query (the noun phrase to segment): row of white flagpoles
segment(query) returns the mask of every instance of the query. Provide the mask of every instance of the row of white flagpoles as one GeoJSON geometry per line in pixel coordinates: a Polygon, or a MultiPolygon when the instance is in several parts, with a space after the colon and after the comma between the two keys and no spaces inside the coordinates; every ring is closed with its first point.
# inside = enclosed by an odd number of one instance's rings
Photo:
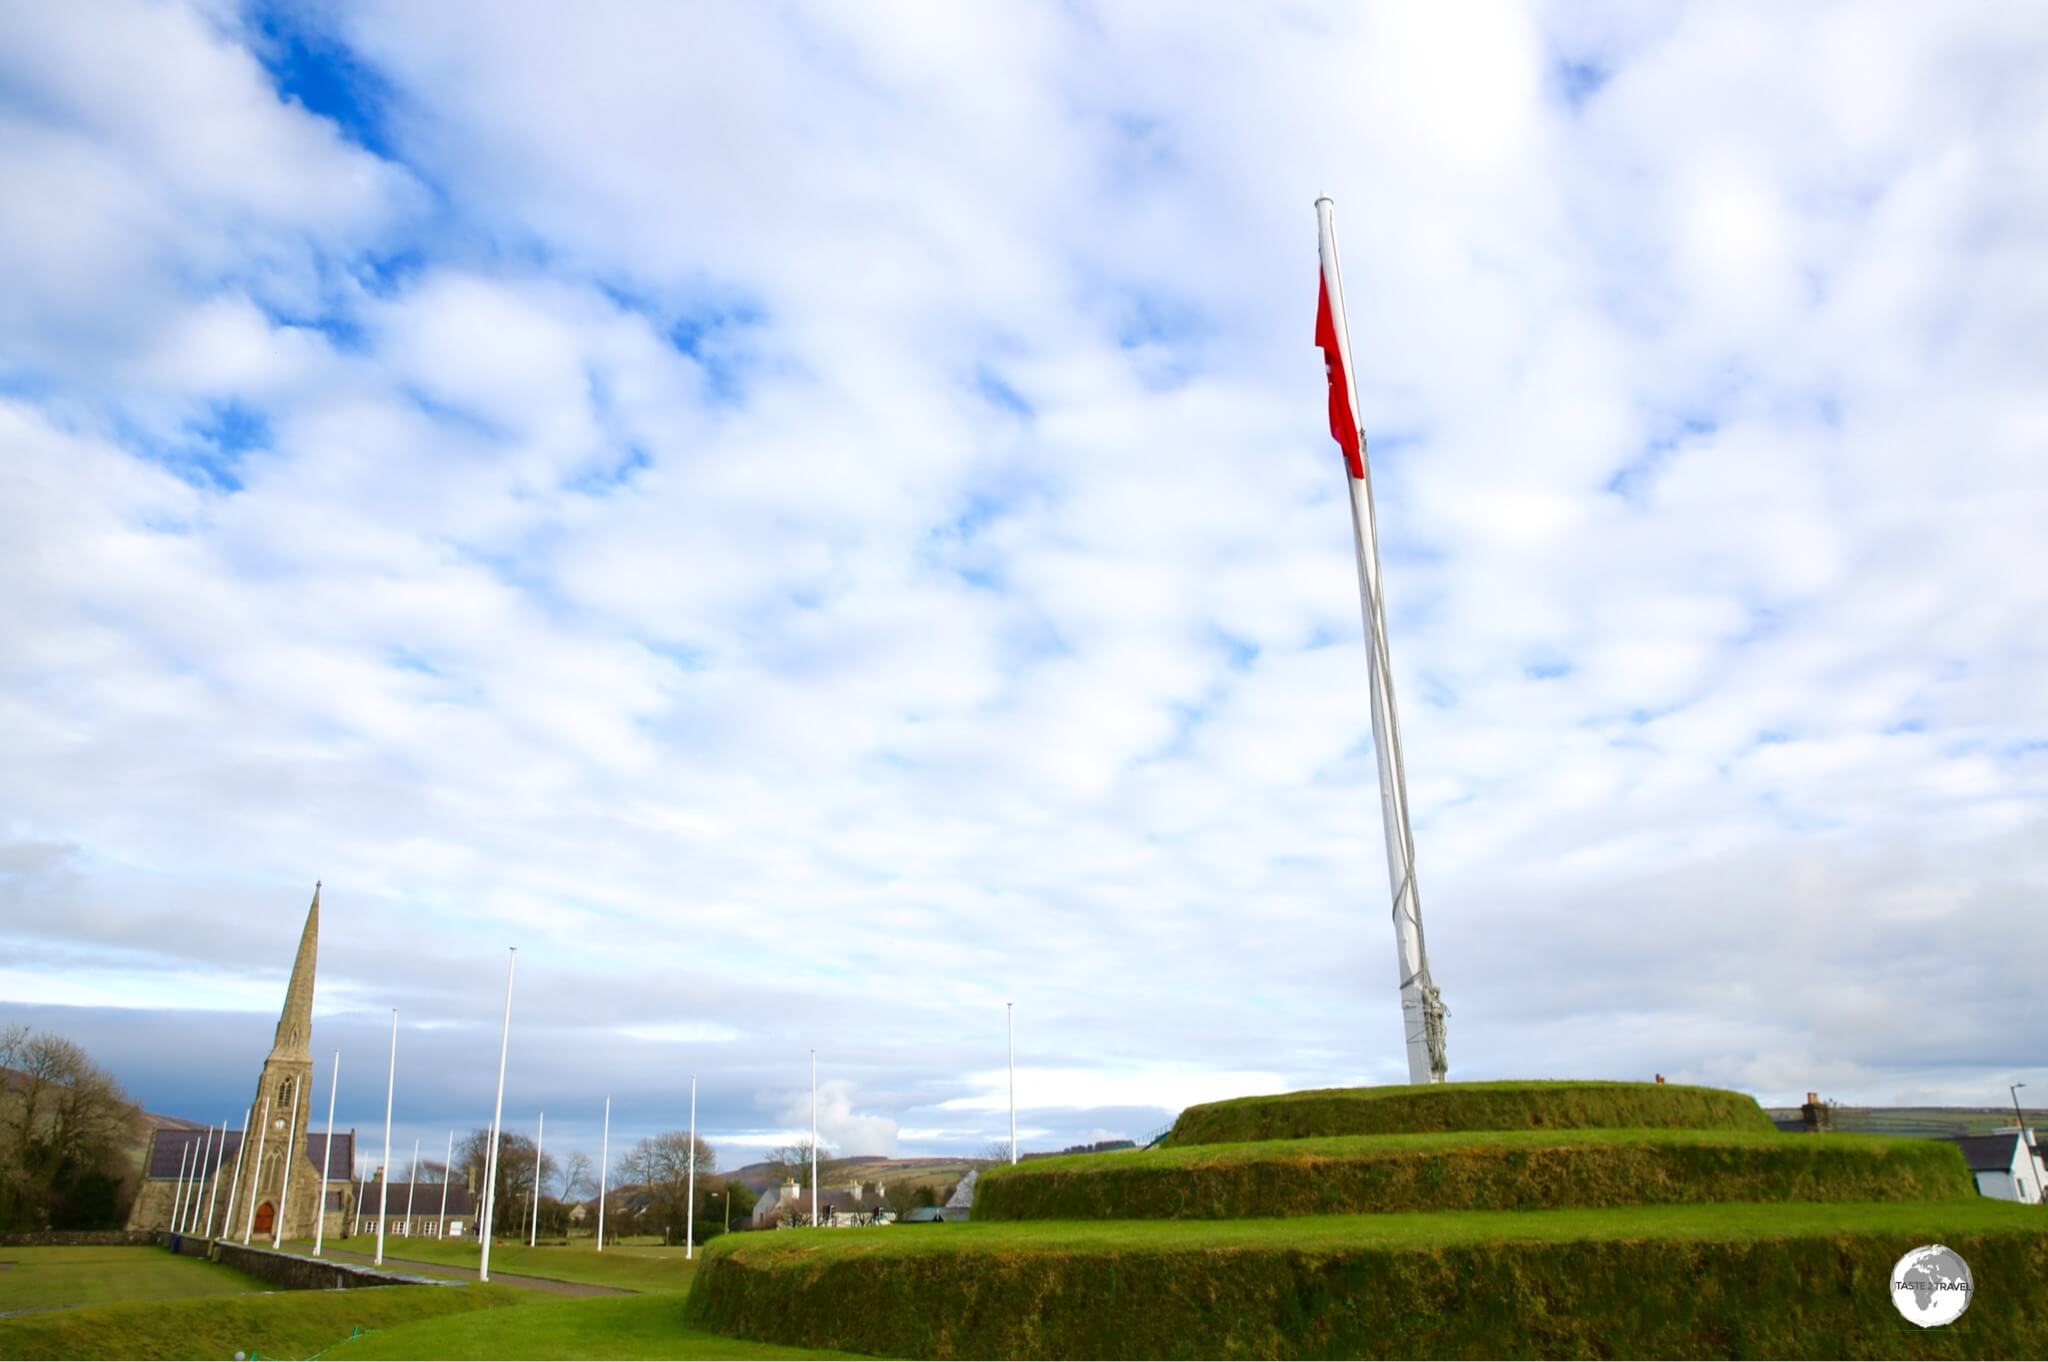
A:
{"type": "MultiPolygon", "coordinates": [[[[226,1122],[219,1127],[218,1155],[211,1127],[195,1161],[190,1143],[183,1151],[171,1223],[173,1232],[212,1236],[214,1203],[224,1156],[226,1122]],[[197,1216],[209,1164],[212,1186],[205,1197],[206,1215],[202,1229],[197,1216]]],[[[499,1075],[485,1174],[483,1202],[476,1215],[481,1245],[479,1280],[488,1281],[504,1085],[516,950],[510,947],[499,1075]]],[[[382,1172],[380,1176],[375,1264],[383,1263],[387,1223],[398,1010],[393,1008],[382,1172]]],[[[322,1256],[341,1052],[334,1053],[320,1187],[316,1203],[314,1256],[322,1256]]],[[[685,1257],[693,1257],[697,1078],[691,1076],[688,1181],[686,1201],[685,1257]]],[[[1017,1163],[1014,1005],[1006,1002],[1010,1119],[1009,1162],[1017,1163]]],[[[815,1224],[818,1213],[818,1132],[816,1079],[816,1049],[811,1050],[811,1220],[815,1224]]],[[[604,1101],[596,1250],[603,1251],[608,1172],[610,1098],[604,1101]]],[[[545,1115],[542,1111],[537,1129],[529,1247],[537,1244],[545,1115]]],[[[258,1109],[252,1105],[245,1121],[230,1182],[229,1202],[222,1223],[231,1227],[249,1121],[258,1109]]],[[[272,1248],[281,1248],[292,1166],[299,1161],[288,1157],[272,1234],[272,1248]]],[[[436,1236],[446,1231],[448,1187],[452,1178],[453,1130],[449,1131],[436,1236]]],[[[419,1149],[416,1138],[404,1217],[408,1236],[413,1233],[419,1149]]],[[[260,1168],[270,1122],[268,1098],[263,1099],[255,1166],[260,1168]]],[[[361,1229],[363,1176],[357,1168],[353,1230],[361,1229]]],[[[248,1245],[254,1233],[255,1208],[252,1194],[241,1242],[248,1245]]],[[[295,1085],[287,1134],[296,1133],[299,1093],[295,1085]]]]}

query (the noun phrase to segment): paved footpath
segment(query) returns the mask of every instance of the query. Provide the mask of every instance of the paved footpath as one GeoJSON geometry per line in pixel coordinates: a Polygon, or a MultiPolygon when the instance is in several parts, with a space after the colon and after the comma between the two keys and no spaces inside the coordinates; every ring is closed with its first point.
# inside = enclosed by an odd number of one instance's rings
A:
{"type": "MultiPolygon", "coordinates": [[[[499,1271],[490,1278],[495,1283],[530,1288],[559,1295],[580,1297],[637,1294],[624,1288],[590,1283],[578,1283],[499,1271]]],[[[478,1278],[478,1269],[451,1264],[403,1259],[386,1254],[385,1265],[394,1269],[415,1271],[423,1275],[437,1275],[474,1281],[478,1278]]],[[[373,1255],[329,1247],[322,1254],[365,1265],[373,1263],[373,1255]]]]}

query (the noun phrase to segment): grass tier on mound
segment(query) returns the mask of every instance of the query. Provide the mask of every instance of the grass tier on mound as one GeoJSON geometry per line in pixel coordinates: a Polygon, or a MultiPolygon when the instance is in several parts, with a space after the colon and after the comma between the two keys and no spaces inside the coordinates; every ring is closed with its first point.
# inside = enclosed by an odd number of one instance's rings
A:
{"type": "Polygon", "coordinates": [[[863,1233],[823,1230],[739,1236],[709,1248],[686,1307],[691,1326],[794,1346],[831,1346],[896,1357],[1207,1357],[1628,1356],[2048,1356],[2048,1313],[2036,1308],[2040,1282],[2048,1279],[2048,1226],[2033,1207],[1976,1199],[1917,1204],[1711,1205],[1504,1213],[1471,1212],[1223,1222],[1034,1222],[944,1225],[863,1233]],[[1902,1321],[1891,1303],[1887,1277],[1902,1252],[1935,1241],[1954,1247],[1971,1266],[1977,1287],[1967,1315],[1944,1330],[1919,1330],[1902,1321]]]}
{"type": "Polygon", "coordinates": [[[0,1320],[0,1358],[139,1358],[144,1359],[227,1358],[239,1351],[255,1356],[306,1358],[361,1330],[381,1329],[412,1320],[497,1307],[533,1299],[532,1293],[495,1285],[459,1287],[411,1286],[318,1291],[285,1291],[207,1299],[132,1302],[30,1314],[0,1320]]]}
{"type": "Polygon", "coordinates": [[[651,1295],[540,1300],[482,1313],[423,1320],[376,1331],[335,1346],[322,1355],[331,1362],[353,1362],[357,1359],[780,1359],[845,1357],[850,1355],[743,1341],[684,1327],[681,1301],[673,1294],[651,1295]]]}
{"type": "Polygon", "coordinates": [[[1946,1142],[1870,1136],[1810,1137],[1772,1133],[1597,1129],[1344,1137],[1195,1146],[1040,1159],[986,1170],[976,1188],[973,1215],[976,1221],[1270,1217],[1437,1210],[1513,1210],[1675,1203],[1787,1201],[1922,1201],[1975,1195],[1958,1148],[1946,1142]]]}
{"type": "Polygon", "coordinates": [[[1770,1132],[1776,1128],[1751,1096],[1726,1090],[1669,1084],[1578,1081],[1503,1081],[1316,1090],[1207,1103],[1184,1110],[1162,1143],[1169,1147],[1350,1135],[1530,1129],[1647,1128],[1770,1132]]]}

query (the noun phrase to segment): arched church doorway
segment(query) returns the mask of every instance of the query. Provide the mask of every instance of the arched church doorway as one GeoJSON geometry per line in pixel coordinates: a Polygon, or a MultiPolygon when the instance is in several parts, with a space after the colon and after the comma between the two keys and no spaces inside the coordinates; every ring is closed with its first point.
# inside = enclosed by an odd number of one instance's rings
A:
{"type": "Polygon", "coordinates": [[[275,1221],[275,1207],[273,1203],[266,1201],[259,1206],[256,1215],[254,1229],[257,1234],[269,1234],[273,1232],[275,1221]]]}

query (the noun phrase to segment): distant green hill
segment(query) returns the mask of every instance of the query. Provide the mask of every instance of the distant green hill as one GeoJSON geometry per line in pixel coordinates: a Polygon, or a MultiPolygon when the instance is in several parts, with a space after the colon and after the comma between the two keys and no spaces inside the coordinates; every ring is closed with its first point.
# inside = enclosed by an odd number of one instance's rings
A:
{"type": "MultiPolygon", "coordinates": [[[[1958,1135],[1988,1134],[2013,1125],[2013,1107],[1858,1107],[1828,1105],[1833,1129],[1839,1132],[1940,1138],[1958,1135]]],[[[1764,1109],[1775,1122],[1799,1121],[1802,1113],[1800,1107],[1764,1109]]],[[[2048,1109],[2024,1109],[2027,1125],[2048,1129],[2048,1109]]]]}

